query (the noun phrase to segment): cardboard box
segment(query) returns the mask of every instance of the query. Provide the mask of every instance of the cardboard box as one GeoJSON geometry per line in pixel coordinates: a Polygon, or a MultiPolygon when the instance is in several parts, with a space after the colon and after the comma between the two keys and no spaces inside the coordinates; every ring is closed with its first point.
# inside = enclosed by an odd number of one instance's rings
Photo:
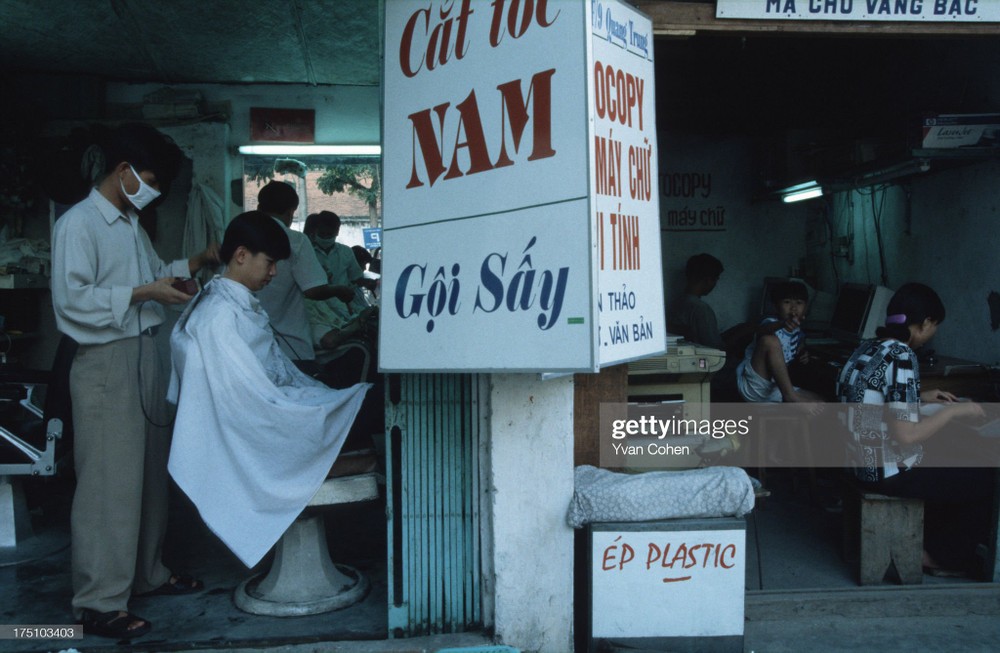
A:
{"type": "Polygon", "coordinates": [[[922,140],[921,147],[926,148],[991,147],[1000,146],[1000,114],[995,113],[987,114],[944,114],[925,117],[923,121],[922,140]]]}

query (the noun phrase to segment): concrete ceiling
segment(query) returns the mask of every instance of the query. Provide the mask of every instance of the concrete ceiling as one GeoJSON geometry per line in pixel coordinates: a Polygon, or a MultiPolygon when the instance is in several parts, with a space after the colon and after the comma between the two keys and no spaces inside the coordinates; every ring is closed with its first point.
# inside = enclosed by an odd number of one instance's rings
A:
{"type": "Polygon", "coordinates": [[[3,71],[86,74],[110,80],[173,83],[291,83],[377,86],[379,82],[380,0],[291,0],[284,2],[247,0],[0,0],[0,67],[3,71]]]}

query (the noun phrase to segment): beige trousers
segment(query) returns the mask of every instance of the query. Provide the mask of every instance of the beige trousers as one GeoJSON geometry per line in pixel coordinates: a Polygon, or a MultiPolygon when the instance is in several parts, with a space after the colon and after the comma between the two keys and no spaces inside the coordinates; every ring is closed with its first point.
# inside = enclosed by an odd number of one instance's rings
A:
{"type": "Polygon", "coordinates": [[[171,429],[150,424],[143,411],[159,425],[169,421],[165,403],[164,380],[153,337],[141,336],[100,345],[81,345],[72,365],[70,380],[75,439],[74,452],[77,483],[71,512],[73,612],[78,619],[83,608],[99,611],[126,610],[130,595],[154,589],[169,580],[170,573],[160,561],[167,520],[168,486],[167,462],[171,429]]]}

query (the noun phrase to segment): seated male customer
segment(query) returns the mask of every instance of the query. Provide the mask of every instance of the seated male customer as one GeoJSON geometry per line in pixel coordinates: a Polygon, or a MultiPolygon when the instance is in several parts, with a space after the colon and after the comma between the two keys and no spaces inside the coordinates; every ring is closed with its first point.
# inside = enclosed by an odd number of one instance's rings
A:
{"type": "Polygon", "coordinates": [[[332,389],[301,372],[280,348],[269,325],[269,318],[255,295],[275,277],[277,262],[289,258],[290,248],[283,226],[264,213],[254,211],[239,215],[229,224],[219,253],[226,271],[209,282],[176,323],[171,337],[173,369],[168,398],[178,406],[169,463],[170,474],[197,507],[204,521],[247,566],[254,567],[296,518],[331,471],[370,384],[358,384],[342,390],[332,389]]]}

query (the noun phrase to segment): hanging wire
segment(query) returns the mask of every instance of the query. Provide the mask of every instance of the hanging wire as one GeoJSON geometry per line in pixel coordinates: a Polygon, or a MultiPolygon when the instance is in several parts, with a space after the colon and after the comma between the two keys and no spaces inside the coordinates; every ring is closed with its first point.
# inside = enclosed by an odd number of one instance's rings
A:
{"type": "Polygon", "coordinates": [[[840,287],[840,282],[839,273],[836,263],[836,248],[835,227],[831,216],[833,212],[833,196],[824,196],[824,205],[823,216],[828,230],[831,268],[834,275],[835,289],[840,287]]]}
{"type": "Polygon", "coordinates": [[[881,281],[881,285],[888,287],[888,274],[883,241],[881,225],[881,218],[884,208],[886,196],[888,192],[889,184],[883,184],[879,186],[872,186],[867,192],[861,189],[858,192],[863,195],[868,195],[871,202],[872,212],[879,256],[881,281]],[[881,200],[876,205],[876,194],[881,191],[881,200]]]}

